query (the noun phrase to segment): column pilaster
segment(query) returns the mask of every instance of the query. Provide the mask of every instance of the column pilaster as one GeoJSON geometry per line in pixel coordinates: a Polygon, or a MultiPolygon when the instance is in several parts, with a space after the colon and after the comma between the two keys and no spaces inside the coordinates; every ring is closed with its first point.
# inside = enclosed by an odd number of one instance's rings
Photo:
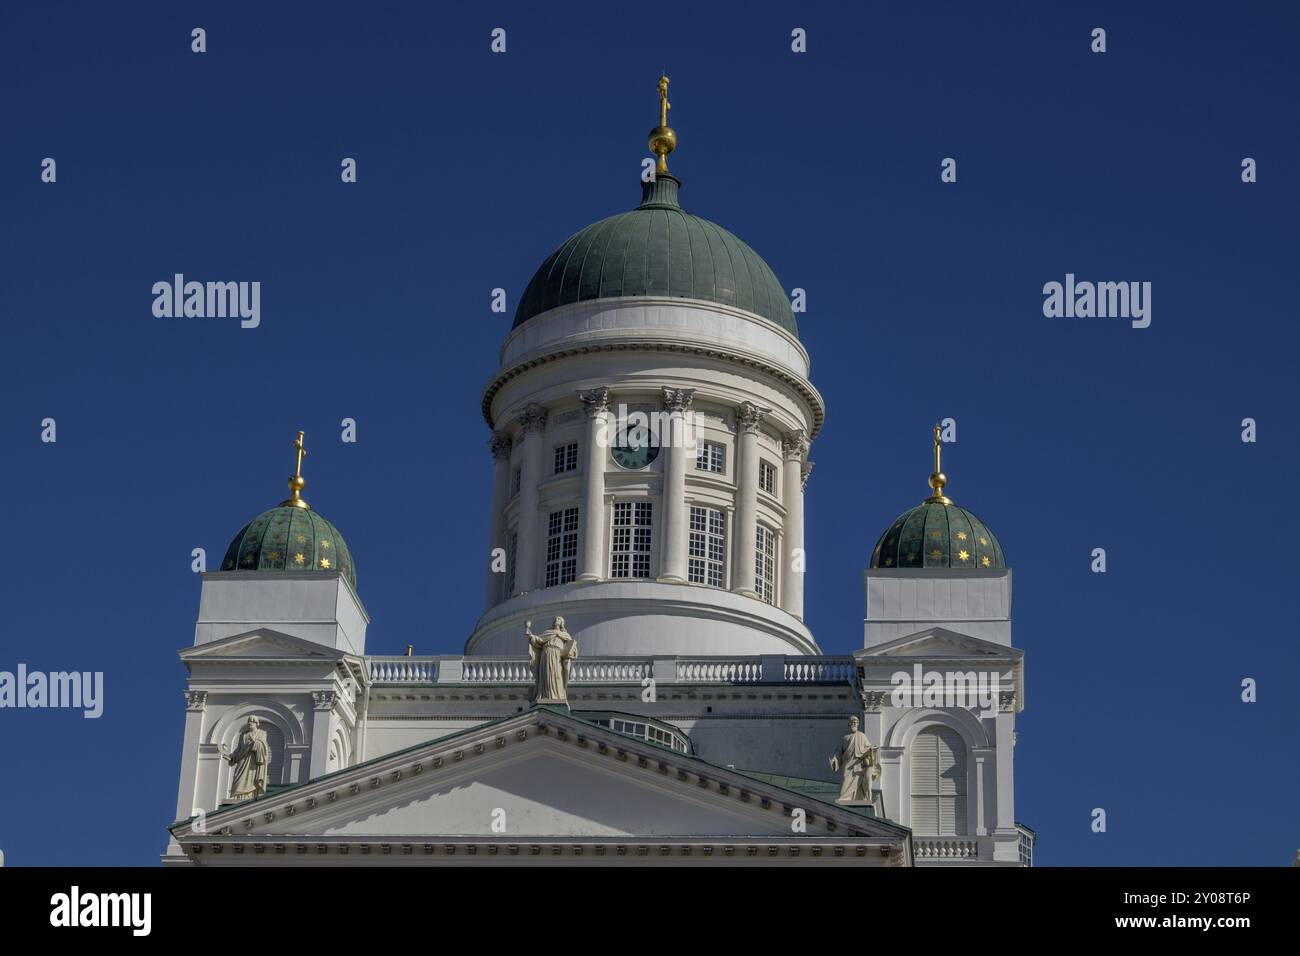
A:
{"type": "Polygon", "coordinates": [[[604,514],[605,473],[609,440],[608,429],[610,389],[604,386],[579,391],[587,420],[585,443],[584,504],[582,518],[584,530],[577,581],[598,581],[605,577],[604,514]]]}
{"type": "Polygon", "coordinates": [[[808,445],[804,430],[797,430],[783,436],[782,446],[783,460],[782,495],[785,512],[783,560],[783,580],[781,590],[781,607],[802,620],[804,612],[804,567],[806,562],[804,543],[803,461],[808,445]]]}
{"type": "Polygon", "coordinates": [[[512,440],[506,432],[493,431],[489,443],[489,447],[494,459],[486,588],[486,608],[490,608],[508,596],[502,594],[505,575],[494,570],[493,552],[499,548],[508,552],[505,530],[505,509],[509,498],[510,464],[512,440]]]}
{"type": "Polygon", "coordinates": [[[743,402],[735,413],[737,444],[736,478],[737,482],[736,503],[736,534],[733,543],[733,591],[757,598],[756,581],[757,495],[759,475],[758,436],[760,424],[768,411],[749,402],[743,402]]]}
{"type": "Polygon", "coordinates": [[[687,447],[685,416],[692,410],[694,390],[663,387],[664,408],[669,414],[669,436],[664,450],[665,456],[663,491],[663,515],[664,539],[662,552],[660,581],[674,583],[687,582],[687,558],[688,516],[685,495],[687,459],[694,454],[694,447],[687,447]]]}
{"type": "Polygon", "coordinates": [[[542,435],[548,415],[547,409],[536,403],[530,403],[518,419],[521,441],[521,475],[515,585],[516,593],[525,593],[537,588],[537,573],[540,560],[540,542],[539,487],[543,464],[543,446],[542,435]]]}

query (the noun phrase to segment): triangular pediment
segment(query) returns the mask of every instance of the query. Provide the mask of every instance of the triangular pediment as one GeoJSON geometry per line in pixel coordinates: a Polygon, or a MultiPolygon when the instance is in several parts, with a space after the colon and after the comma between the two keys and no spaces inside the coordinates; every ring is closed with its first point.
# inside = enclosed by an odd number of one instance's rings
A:
{"type": "Polygon", "coordinates": [[[943,659],[981,658],[1009,660],[1019,660],[1024,653],[1017,649],[953,631],[942,627],[936,626],[855,652],[854,656],[860,660],[881,657],[891,658],[904,657],[943,659]]]}
{"type": "Polygon", "coordinates": [[[172,827],[182,845],[213,835],[248,841],[317,841],[362,843],[457,840],[518,841],[739,840],[791,839],[792,835],[818,840],[847,840],[908,854],[908,830],[838,805],[823,802],[587,722],[558,709],[537,708],[362,764],[302,785],[212,813],[196,829],[194,819],[172,827]],[[791,826],[796,810],[802,810],[803,830],[791,826]]]}
{"type": "Polygon", "coordinates": [[[187,662],[202,660],[267,659],[316,661],[339,660],[344,656],[342,652],[328,647],[268,628],[263,627],[185,649],[180,652],[180,657],[187,662]]]}

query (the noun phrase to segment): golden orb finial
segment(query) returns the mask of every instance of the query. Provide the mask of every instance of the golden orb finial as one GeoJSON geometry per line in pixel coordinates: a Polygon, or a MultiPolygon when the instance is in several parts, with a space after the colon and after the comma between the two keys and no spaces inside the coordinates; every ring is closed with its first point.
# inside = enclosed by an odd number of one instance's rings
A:
{"type": "Polygon", "coordinates": [[[669,79],[666,75],[661,75],[657,85],[660,99],[660,124],[650,131],[648,142],[649,149],[657,156],[656,174],[665,174],[669,172],[666,159],[667,155],[676,149],[676,135],[674,130],[667,125],[667,114],[671,106],[667,98],[669,79]]]}
{"type": "Polygon", "coordinates": [[[940,503],[944,505],[952,505],[952,500],[944,495],[943,491],[948,481],[947,476],[942,472],[941,463],[941,426],[936,424],[933,428],[933,442],[934,470],[929,478],[928,483],[933,493],[926,499],[927,503],[940,503]]]}
{"type": "Polygon", "coordinates": [[[302,459],[307,453],[304,444],[304,432],[300,430],[297,439],[292,443],[296,451],[296,463],[295,474],[288,479],[288,484],[291,494],[290,498],[281,503],[281,506],[291,506],[305,509],[310,508],[308,504],[301,496],[301,492],[305,486],[305,480],[301,474],[302,459]]]}

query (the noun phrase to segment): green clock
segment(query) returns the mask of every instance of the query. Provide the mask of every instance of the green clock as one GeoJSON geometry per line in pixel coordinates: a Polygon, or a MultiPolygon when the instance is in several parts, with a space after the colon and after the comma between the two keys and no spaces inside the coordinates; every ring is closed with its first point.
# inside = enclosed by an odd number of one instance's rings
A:
{"type": "Polygon", "coordinates": [[[611,450],[612,456],[617,464],[624,469],[635,470],[645,468],[655,460],[659,453],[659,447],[655,442],[650,429],[645,427],[633,427],[617,435],[611,450]]]}

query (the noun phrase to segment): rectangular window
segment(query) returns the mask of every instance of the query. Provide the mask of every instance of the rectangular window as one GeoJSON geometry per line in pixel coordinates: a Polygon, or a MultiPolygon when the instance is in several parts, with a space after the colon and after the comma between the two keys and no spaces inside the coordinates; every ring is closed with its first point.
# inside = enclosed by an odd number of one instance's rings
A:
{"type": "Polygon", "coordinates": [[[507,554],[507,585],[505,599],[509,599],[513,595],[515,590],[517,557],[518,537],[517,531],[511,531],[509,535],[507,554]]]}
{"type": "Polygon", "coordinates": [[[576,575],[576,562],[578,546],[578,508],[573,507],[550,513],[548,520],[548,531],[546,557],[545,587],[550,587],[575,581],[576,575]]]}
{"type": "Polygon", "coordinates": [[[688,580],[693,583],[704,584],[715,587],[724,587],[725,577],[725,518],[722,511],[712,508],[691,506],[690,511],[688,554],[688,580]]]}
{"type": "Polygon", "coordinates": [[[722,444],[711,442],[698,442],[697,452],[696,469],[715,474],[723,474],[725,462],[725,448],[722,444]]]}
{"type": "Polygon", "coordinates": [[[510,497],[513,498],[519,494],[521,486],[521,467],[515,467],[512,472],[510,497]]]}
{"type": "Polygon", "coordinates": [[[611,578],[648,578],[650,574],[650,560],[652,540],[652,503],[640,501],[620,501],[614,503],[613,524],[611,539],[611,578]]]}
{"type": "Polygon", "coordinates": [[[769,494],[775,496],[776,492],[776,466],[766,461],[760,461],[759,478],[759,486],[760,490],[769,494]]]}
{"type": "Polygon", "coordinates": [[[775,603],[775,533],[760,524],[757,529],[756,544],[756,560],[755,569],[756,589],[760,598],[770,604],[775,603]]]}
{"type": "Polygon", "coordinates": [[[578,447],[577,442],[555,447],[554,464],[554,475],[577,470],[578,464],[578,447]]]}

